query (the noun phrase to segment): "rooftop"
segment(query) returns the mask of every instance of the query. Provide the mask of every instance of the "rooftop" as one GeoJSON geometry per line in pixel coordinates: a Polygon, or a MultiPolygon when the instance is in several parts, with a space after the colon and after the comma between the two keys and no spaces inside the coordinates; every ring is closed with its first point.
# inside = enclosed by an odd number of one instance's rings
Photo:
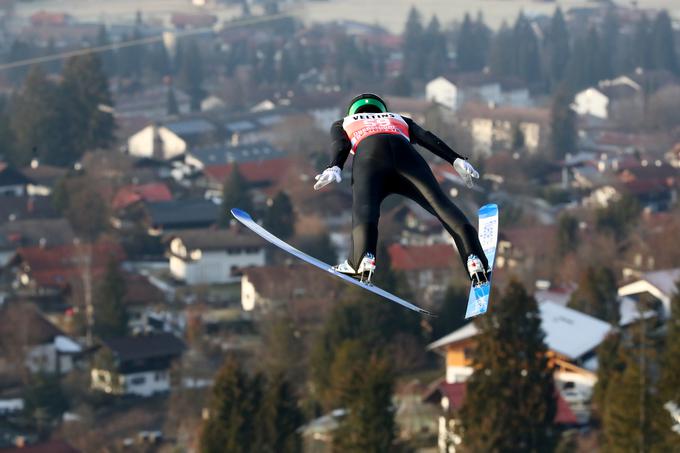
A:
{"type": "Polygon", "coordinates": [[[185,225],[188,227],[195,227],[201,225],[207,226],[217,222],[220,207],[211,201],[200,198],[190,199],[168,201],[150,202],[145,203],[152,222],[153,226],[172,227],[177,228],[185,225]]]}
{"type": "Polygon", "coordinates": [[[212,123],[204,119],[198,118],[189,119],[181,120],[165,123],[164,127],[170,130],[180,136],[192,135],[207,134],[215,132],[216,128],[212,123]]]}
{"type": "Polygon", "coordinates": [[[201,229],[190,229],[166,233],[165,238],[177,238],[181,239],[184,246],[191,250],[220,250],[230,248],[257,247],[263,247],[267,242],[258,236],[249,232],[243,231],[239,228],[223,229],[203,228],[201,229]]]}
{"type": "MultiPolygon", "coordinates": [[[[542,322],[541,326],[546,335],[545,340],[548,348],[571,359],[577,359],[596,348],[612,328],[610,324],[575,310],[548,301],[539,304],[542,322]]],[[[474,323],[469,323],[446,336],[430,344],[427,349],[437,349],[475,336],[480,332],[474,323]]]]}
{"type": "Polygon", "coordinates": [[[117,357],[121,361],[129,361],[142,360],[161,357],[178,356],[184,351],[185,347],[184,342],[171,333],[156,333],[154,334],[122,337],[102,340],[103,345],[110,349],[117,357]]]}
{"type": "Polygon", "coordinates": [[[198,148],[192,148],[188,153],[203,164],[204,166],[223,165],[235,162],[240,163],[250,161],[266,160],[284,157],[285,154],[268,143],[262,142],[237,146],[216,145],[198,148]]]}

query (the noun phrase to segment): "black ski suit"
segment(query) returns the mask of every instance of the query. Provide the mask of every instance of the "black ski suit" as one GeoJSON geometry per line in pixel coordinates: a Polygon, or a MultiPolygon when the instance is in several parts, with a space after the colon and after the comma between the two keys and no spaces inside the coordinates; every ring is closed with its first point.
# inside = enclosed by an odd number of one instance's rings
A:
{"type": "Polygon", "coordinates": [[[355,154],[352,168],[353,210],[352,246],[348,262],[355,270],[366,253],[376,254],[380,208],[382,202],[389,194],[400,194],[416,202],[439,219],[443,226],[453,238],[467,272],[466,262],[469,254],[477,254],[486,269],[488,264],[475,228],[466,217],[445,194],[437,182],[428,164],[411,144],[421,145],[451,164],[457,158],[462,158],[435,135],[425,130],[409,118],[389,113],[359,113],[334,122],[331,129],[333,159],[330,165],[342,168],[350,152],[355,154]]]}

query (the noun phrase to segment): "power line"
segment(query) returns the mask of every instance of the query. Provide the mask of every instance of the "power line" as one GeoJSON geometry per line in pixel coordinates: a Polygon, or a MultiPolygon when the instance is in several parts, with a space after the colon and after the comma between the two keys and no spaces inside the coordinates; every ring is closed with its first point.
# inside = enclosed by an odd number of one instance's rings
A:
{"type": "MultiPolygon", "coordinates": [[[[15,68],[56,61],[72,57],[96,53],[154,43],[163,41],[163,35],[164,34],[124,42],[92,47],[50,55],[26,59],[4,64],[0,64],[0,71],[15,68]]],[[[227,29],[266,22],[292,16],[289,12],[278,14],[248,18],[225,24],[219,31],[227,29]]],[[[199,29],[180,32],[173,32],[173,35],[178,38],[194,35],[207,33],[217,31],[212,28],[203,28],[199,29]]]]}

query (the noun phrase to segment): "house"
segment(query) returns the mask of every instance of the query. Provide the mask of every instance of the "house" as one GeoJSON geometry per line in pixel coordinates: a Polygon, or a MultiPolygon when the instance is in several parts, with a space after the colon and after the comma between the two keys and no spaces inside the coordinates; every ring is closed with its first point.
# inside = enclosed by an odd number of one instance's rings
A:
{"type": "Polygon", "coordinates": [[[283,158],[285,153],[266,142],[259,142],[255,143],[245,144],[235,146],[227,145],[214,145],[202,147],[194,147],[189,150],[185,158],[186,164],[203,171],[207,167],[225,165],[230,164],[235,162],[239,164],[246,162],[260,161],[283,158]]]}
{"type": "Polygon", "coordinates": [[[141,201],[152,202],[157,202],[172,201],[172,195],[170,190],[166,184],[161,182],[152,182],[152,183],[137,185],[130,185],[122,187],[117,191],[113,198],[111,206],[115,210],[125,209],[129,206],[141,201]]]}
{"type": "Polygon", "coordinates": [[[474,151],[487,155],[498,149],[507,149],[511,148],[514,137],[518,130],[523,135],[524,147],[529,153],[535,153],[547,140],[549,133],[550,114],[547,108],[538,108],[502,106],[497,107],[484,104],[468,102],[460,108],[458,115],[464,127],[468,127],[472,134],[474,151]]]}
{"type": "Polygon", "coordinates": [[[164,293],[159,288],[152,284],[146,276],[134,273],[124,272],[125,286],[125,295],[123,300],[128,316],[128,323],[129,331],[134,332],[146,332],[150,330],[157,330],[164,331],[166,327],[170,328],[161,318],[163,317],[165,304],[167,299],[164,293]]]}
{"type": "Polygon", "coordinates": [[[618,296],[623,297],[630,298],[638,302],[651,299],[659,301],[663,310],[663,314],[667,319],[670,315],[671,297],[680,290],[676,285],[680,280],[680,268],[672,268],[644,273],[637,279],[629,283],[622,286],[618,289],[618,296]]]}
{"type": "Polygon", "coordinates": [[[159,124],[151,124],[129,137],[127,143],[127,149],[129,154],[136,157],[149,157],[160,160],[169,160],[184,154],[190,146],[215,142],[218,128],[210,122],[201,118],[190,118],[159,124]]]}
{"type": "Polygon", "coordinates": [[[22,294],[36,296],[46,296],[50,294],[58,294],[78,286],[87,272],[93,279],[103,275],[110,260],[121,261],[124,257],[124,252],[118,244],[105,241],[101,241],[94,244],[90,248],[79,244],[68,244],[51,247],[45,247],[35,246],[18,248],[14,260],[17,286],[22,294]]]}
{"type": "Polygon", "coordinates": [[[178,110],[179,115],[189,114],[191,100],[190,96],[179,88],[166,85],[158,85],[142,90],[136,90],[133,92],[120,92],[116,93],[114,101],[116,107],[115,114],[117,120],[129,120],[135,118],[141,119],[145,122],[162,120],[168,116],[168,101],[169,91],[172,90],[174,95],[178,110]]]}
{"type": "Polygon", "coordinates": [[[101,345],[95,356],[93,365],[90,372],[91,378],[91,387],[95,390],[118,395],[130,395],[146,397],[159,393],[166,393],[171,389],[170,370],[173,362],[181,356],[185,348],[184,342],[172,334],[166,333],[155,333],[155,334],[121,337],[101,340],[101,345]]]}
{"type": "Polygon", "coordinates": [[[58,219],[43,219],[17,220],[0,224],[0,236],[6,240],[6,243],[12,246],[14,250],[20,247],[49,247],[73,244],[75,235],[69,223],[66,219],[60,218],[58,219]]]}
{"type": "Polygon", "coordinates": [[[28,187],[35,184],[34,182],[17,169],[10,165],[2,162],[0,162],[0,197],[13,196],[23,196],[28,194],[28,187]]]}
{"type": "Polygon", "coordinates": [[[52,373],[65,374],[72,370],[78,357],[83,351],[82,346],[64,333],[42,315],[36,307],[25,302],[13,302],[3,305],[0,309],[0,336],[3,340],[1,348],[3,352],[0,362],[1,375],[17,371],[16,367],[20,362],[33,373],[52,373]]]}
{"type": "Polygon", "coordinates": [[[665,157],[667,161],[672,167],[676,168],[680,168],[680,142],[677,142],[666,154],[665,152],[665,157]]]}
{"type": "Polygon", "coordinates": [[[163,231],[196,228],[204,228],[215,224],[218,220],[220,207],[211,201],[199,198],[179,200],[148,202],[144,202],[144,207],[146,211],[150,234],[155,235],[160,235],[163,231]]]}
{"type": "Polygon", "coordinates": [[[452,77],[440,76],[428,82],[425,88],[425,96],[428,101],[437,103],[449,109],[456,111],[467,102],[473,101],[488,104],[513,106],[518,107],[529,107],[531,103],[529,92],[526,87],[514,80],[499,80],[486,73],[468,73],[452,77]]]}
{"type": "MultiPolygon", "coordinates": [[[[432,404],[440,405],[442,410],[438,418],[438,436],[437,441],[438,451],[442,453],[451,453],[457,451],[456,446],[462,444],[462,439],[456,432],[455,428],[458,423],[457,418],[460,410],[463,406],[465,399],[467,387],[465,382],[458,382],[452,383],[440,380],[435,382],[425,394],[423,400],[432,404]]],[[[557,408],[554,421],[558,427],[570,428],[585,423],[580,421],[561,393],[556,390],[557,408]]]]}
{"type": "Polygon", "coordinates": [[[241,278],[241,305],[244,311],[259,311],[263,312],[285,308],[292,318],[299,321],[312,321],[322,319],[332,306],[330,302],[336,298],[341,289],[339,282],[307,265],[288,265],[253,267],[244,269],[241,278]]]}
{"type": "Polygon", "coordinates": [[[459,265],[460,259],[454,247],[446,243],[417,246],[413,245],[392,244],[387,248],[393,270],[403,273],[411,289],[415,291],[422,302],[429,303],[442,295],[451,279],[454,267],[459,265]]]}
{"type": "Polygon", "coordinates": [[[62,167],[40,164],[37,159],[34,159],[29,167],[25,167],[20,172],[29,179],[32,183],[27,186],[27,194],[33,196],[49,196],[59,180],[67,174],[68,169],[62,167]]]}
{"type": "MultiPolygon", "coordinates": [[[[541,326],[546,335],[545,339],[551,362],[555,369],[555,380],[564,388],[573,388],[583,394],[584,398],[589,397],[596,381],[597,364],[595,350],[613,328],[610,324],[588,315],[547,300],[538,304],[542,321],[541,326]]],[[[474,323],[469,323],[446,336],[428,345],[428,350],[433,350],[440,353],[446,357],[446,383],[465,382],[473,371],[470,352],[475,346],[475,337],[480,332],[474,323]]]]}
{"type": "Polygon", "coordinates": [[[677,193],[680,182],[680,176],[677,169],[659,160],[652,162],[644,158],[638,166],[630,166],[618,172],[617,176],[618,180],[622,183],[624,191],[633,196],[640,202],[642,206],[648,208],[653,211],[665,211],[676,201],[678,197],[677,193]]]}
{"type": "Polygon", "coordinates": [[[415,121],[421,124],[425,121],[426,114],[434,105],[431,101],[409,97],[397,96],[386,96],[384,99],[390,111],[413,119],[415,121]]]}
{"type": "Polygon", "coordinates": [[[223,284],[237,282],[240,278],[239,273],[241,269],[251,266],[263,266],[265,262],[265,241],[259,237],[242,230],[238,226],[228,229],[190,229],[169,234],[166,238],[169,250],[170,271],[173,277],[190,285],[203,284],[223,284]]]}

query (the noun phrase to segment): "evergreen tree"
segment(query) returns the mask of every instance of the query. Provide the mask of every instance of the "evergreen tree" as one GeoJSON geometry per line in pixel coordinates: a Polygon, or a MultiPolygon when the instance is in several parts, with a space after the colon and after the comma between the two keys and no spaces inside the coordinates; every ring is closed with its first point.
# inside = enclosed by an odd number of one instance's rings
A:
{"type": "Polygon", "coordinates": [[[646,14],[643,13],[642,18],[637,22],[635,27],[632,51],[632,60],[634,68],[652,69],[654,61],[653,59],[655,51],[652,47],[652,32],[650,24],[646,14]]]}
{"type": "Polygon", "coordinates": [[[49,81],[40,66],[34,66],[27,76],[21,91],[12,101],[10,123],[12,132],[16,140],[13,152],[13,162],[18,165],[25,165],[34,157],[38,157],[42,162],[52,164],[60,164],[70,161],[68,143],[68,137],[60,126],[61,114],[59,107],[60,96],[57,87],[49,81]]]}
{"type": "Polygon", "coordinates": [[[578,247],[578,242],[579,222],[577,218],[568,214],[564,214],[559,217],[558,222],[557,240],[558,242],[557,246],[560,256],[564,256],[578,247]]]}
{"type": "Polygon", "coordinates": [[[513,75],[517,76],[529,84],[536,83],[540,78],[540,70],[541,66],[538,40],[530,23],[521,12],[515,24],[513,32],[514,36],[513,42],[514,46],[514,50],[513,54],[515,61],[515,65],[513,75]]]}
{"type": "Polygon", "coordinates": [[[447,66],[448,55],[445,36],[441,31],[439,21],[436,16],[433,16],[424,33],[424,40],[427,51],[425,74],[427,78],[433,78],[443,74],[447,66]]]}
{"type": "MultiPolygon", "coordinates": [[[[28,59],[34,56],[35,50],[30,44],[17,39],[11,43],[6,59],[7,63],[12,63],[28,59]]],[[[24,66],[13,68],[8,71],[10,81],[14,84],[18,84],[21,83],[30,71],[24,66]]]]}
{"type": "Polygon", "coordinates": [[[157,78],[164,78],[172,73],[172,65],[171,60],[165,45],[161,43],[153,46],[150,51],[150,70],[157,78]]]}
{"type": "Polygon", "coordinates": [[[467,392],[461,412],[461,433],[464,445],[471,451],[548,452],[554,449],[557,439],[554,421],[557,405],[552,370],[549,364],[538,305],[519,282],[512,280],[495,309],[478,319],[480,332],[476,339],[477,343],[473,356],[473,373],[467,382],[467,392]]]}
{"type": "Polygon", "coordinates": [[[578,287],[571,296],[568,305],[569,307],[598,318],[608,322],[614,325],[618,325],[619,315],[619,310],[617,298],[617,290],[618,288],[614,272],[610,268],[604,267],[599,267],[589,266],[582,272],[578,287]]]}
{"type": "Polygon", "coordinates": [[[84,176],[65,177],[59,181],[52,194],[53,204],[69,222],[75,233],[87,242],[94,242],[100,234],[106,231],[109,225],[110,213],[110,208],[108,204],[98,191],[96,181],[84,176]]]}
{"type": "Polygon", "coordinates": [[[30,417],[37,428],[40,434],[44,435],[48,433],[51,426],[60,419],[61,415],[68,409],[69,405],[68,399],[64,393],[57,374],[38,373],[31,376],[24,390],[24,413],[30,417]]]}
{"type": "Polygon", "coordinates": [[[504,21],[494,37],[491,44],[489,59],[489,65],[491,73],[498,77],[505,77],[515,75],[516,62],[514,58],[514,51],[515,46],[514,35],[512,31],[504,21]]]}
{"type": "MultiPolygon", "coordinates": [[[[179,67],[178,76],[178,81],[179,85],[191,98],[191,111],[200,111],[200,105],[205,93],[202,87],[204,77],[202,56],[199,48],[194,40],[190,40],[182,45],[181,59],[178,58],[179,67]]],[[[273,66],[267,73],[273,76],[275,73],[273,66]]]]}
{"type": "Polygon", "coordinates": [[[394,379],[388,363],[384,360],[373,356],[369,362],[355,363],[353,369],[352,390],[348,395],[344,407],[347,412],[334,434],[333,445],[338,451],[376,453],[391,451],[395,437],[395,424],[391,398],[394,384],[394,379]]]}
{"type": "Polygon", "coordinates": [[[171,116],[179,114],[179,109],[176,98],[173,86],[169,86],[167,91],[166,104],[166,113],[171,116]]]}
{"type": "MultiPolygon", "coordinates": [[[[662,405],[668,402],[673,402],[680,406],[680,370],[677,369],[680,365],[680,280],[676,284],[676,289],[671,299],[670,308],[670,315],[667,322],[665,345],[661,363],[659,385],[658,385],[660,401],[662,405]]],[[[669,415],[662,424],[664,434],[664,440],[668,451],[672,451],[680,446],[680,435],[676,432],[671,430],[672,421],[669,415]]]]}
{"type": "Polygon", "coordinates": [[[619,44],[620,35],[618,18],[614,7],[609,7],[605,16],[602,28],[602,51],[604,75],[609,78],[613,77],[623,71],[623,60],[620,54],[621,50],[619,44]]]}
{"type": "Polygon", "coordinates": [[[325,232],[318,235],[307,237],[302,237],[296,247],[310,255],[326,263],[335,263],[338,259],[338,255],[336,250],[332,243],[330,236],[327,232],[325,232]]]}
{"type": "Polygon", "coordinates": [[[565,76],[566,67],[570,57],[569,34],[561,9],[558,7],[553,15],[546,43],[547,47],[548,71],[548,75],[550,87],[554,87],[558,86],[565,76]]]}
{"type": "Polygon", "coordinates": [[[647,334],[648,328],[647,321],[642,321],[630,330],[630,344],[622,354],[624,367],[623,372],[611,374],[607,388],[607,402],[605,408],[603,422],[605,443],[604,447],[606,451],[617,452],[639,451],[643,452],[660,451],[668,451],[659,448],[663,445],[663,420],[667,420],[669,414],[663,409],[657,393],[652,390],[652,372],[649,363],[654,361],[654,346],[647,334]]]}
{"type": "Polygon", "coordinates": [[[624,357],[621,353],[621,337],[619,333],[610,333],[598,347],[597,352],[598,365],[597,372],[597,381],[593,390],[593,409],[600,420],[607,411],[608,396],[612,382],[620,380],[620,376],[625,367],[624,357]]]}
{"type": "Polygon", "coordinates": [[[664,69],[678,74],[678,66],[675,45],[675,39],[671,22],[668,12],[664,10],[658,13],[652,28],[651,33],[652,63],[653,67],[657,69],[664,69]]]}
{"type": "Polygon", "coordinates": [[[468,13],[466,13],[460,30],[456,44],[457,67],[460,71],[464,72],[480,70],[479,54],[477,48],[478,43],[474,25],[468,13]]]}
{"type": "Polygon", "coordinates": [[[413,5],[408,16],[403,37],[403,73],[409,78],[421,78],[423,75],[423,68],[425,60],[425,49],[423,49],[423,45],[424,31],[420,12],[413,5]]]}
{"type": "MultiPolygon", "coordinates": [[[[119,50],[117,57],[117,66],[118,72],[121,77],[125,77],[137,79],[142,75],[142,69],[145,67],[147,59],[145,46],[141,45],[131,45],[133,46],[124,47],[119,50]]],[[[134,27],[132,38],[125,34],[122,39],[123,42],[140,40],[143,37],[138,25],[134,27]]]]}
{"type": "Polygon", "coordinates": [[[107,79],[102,69],[101,62],[97,54],[87,54],[70,58],[65,64],[62,76],[61,90],[73,148],[78,157],[85,151],[100,148],[106,148],[113,144],[114,139],[115,121],[113,115],[105,110],[113,105],[107,79]]]}
{"type": "Polygon", "coordinates": [[[220,209],[220,216],[219,225],[224,226],[229,225],[231,218],[230,210],[233,208],[238,208],[248,212],[252,212],[252,202],[250,196],[248,183],[239,171],[238,165],[234,162],[231,173],[225,180],[223,186],[222,203],[220,209]]]}
{"type": "Polygon", "coordinates": [[[285,192],[281,191],[273,198],[271,205],[265,212],[263,219],[263,224],[266,229],[281,239],[286,240],[293,236],[295,229],[295,215],[291,201],[285,192]]]}
{"type": "Polygon", "coordinates": [[[257,415],[262,396],[262,379],[250,379],[234,358],[230,356],[222,367],[215,378],[210,403],[210,415],[203,425],[199,443],[199,450],[203,453],[219,453],[227,451],[237,453],[248,453],[256,437],[257,425],[257,415]]]}
{"type": "Polygon", "coordinates": [[[550,141],[553,158],[557,160],[562,160],[567,153],[575,153],[577,149],[577,117],[571,106],[573,95],[571,95],[564,86],[558,89],[553,99],[551,109],[551,130],[550,141]]]}
{"type": "MultiPolygon", "coordinates": [[[[100,52],[102,64],[102,68],[106,75],[110,77],[115,76],[117,71],[116,64],[115,55],[112,50],[105,50],[107,51],[100,52]]],[[[109,45],[111,41],[110,40],[106,26],[103,23],[99,28],[96,41],[96,45],[100,47],[109,45]]]]}
{"type": "Polygon", "coordinates": [[[625,195],[619,199],[602,208],[597,209],[595,213],[595,224],[598,231],[612,234],[617,241],[623,241],[626,237],[628,233],[637,224],[642,209],[638,201],[631,196],[625,195]]]}
{"type": "Polygon", "coordinates": [[[275,453],[296,453],[302,451],[301,438],[297,430],[302,424],[302,415],[297,405],[297,401],[289,383],[284,379],[283,375],[279,373],[270,378],[267,382],[261,405],[257,414],[257,435],[255,451],[264,453],[268,452],[275,453]]]}
{"type": "Polygon", "coordinates": [[[16,138],[10,124],[11,119],[7,111],[7,103],[4,98],[0,98],[0,160],[5,160],[17,166],[22,165],[29,156],[27,155],[22,156],[17,154],[17,148],[15,142],[16,138]]]}
{"type": "Polygon", "coordinates": [[[126,285],[124,277],[119,267],[119,263],[114,260],[110,260],[107,266],[106,272],[102,280],[98,285],[95,295],[95,323],[94,327],[96,335],[102,338],[118,337],[126,335],[128,328],[128,316],[124,303],[124,299],[126,292],[126,285]]]}

